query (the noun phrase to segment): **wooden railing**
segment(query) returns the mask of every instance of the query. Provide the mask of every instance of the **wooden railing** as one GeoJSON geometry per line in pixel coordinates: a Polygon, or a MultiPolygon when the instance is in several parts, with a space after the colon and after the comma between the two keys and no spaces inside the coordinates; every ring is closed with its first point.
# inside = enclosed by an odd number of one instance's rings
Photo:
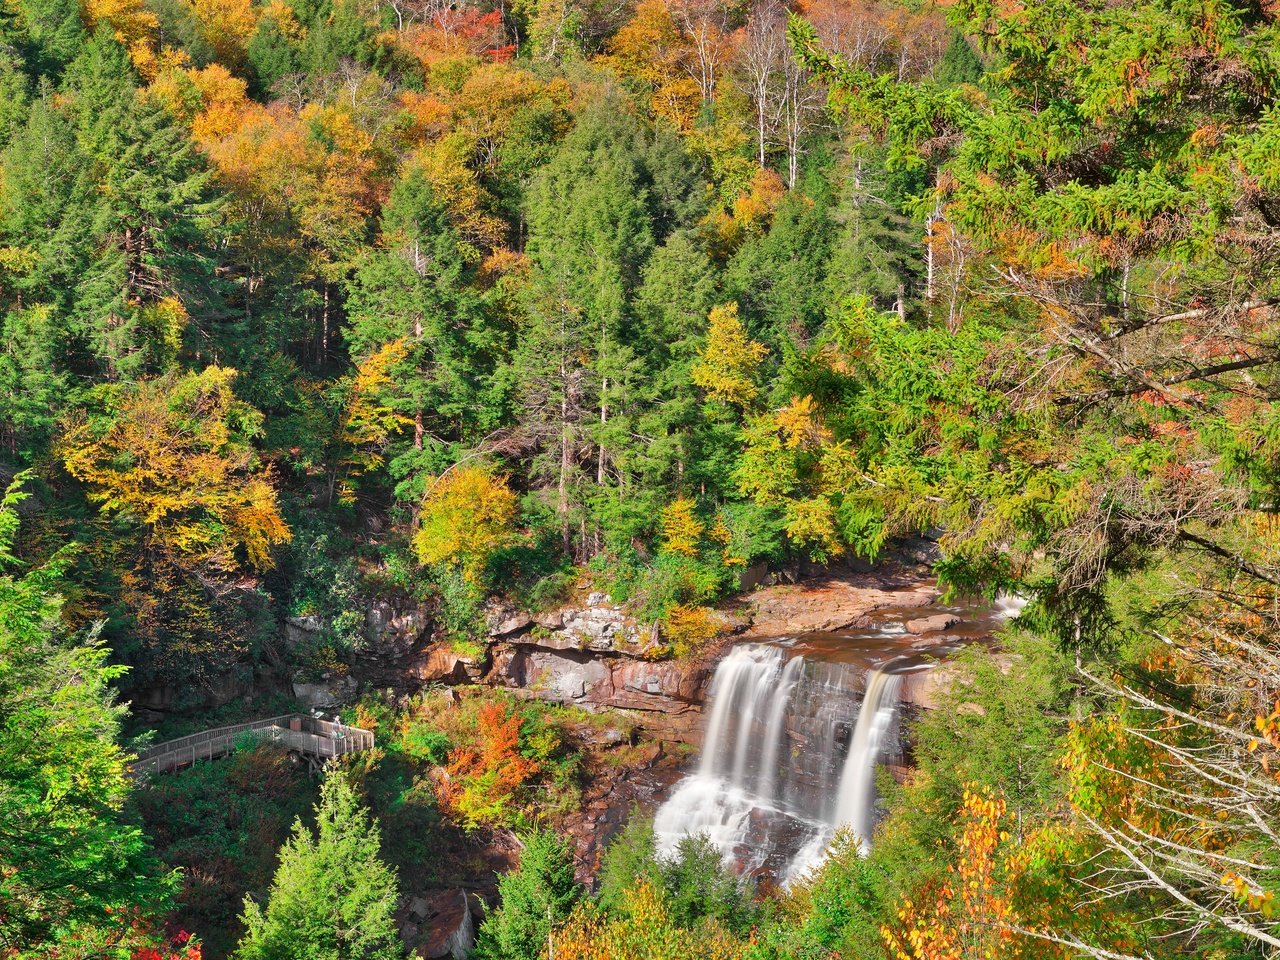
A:
{"type": "Polygon", "coordinates": [[[374,735],[370,731],[301,714],[289,714],[246,723],[216,728],[157,744],[139,753],[138,759],[130,765],[130,771],[136,775],[151,772],[170,772],[192,765],[197,761],[211,759],[231,752],[239,739],[247,734],[259,739],[272,741],[312,758],[326,759],[371,749],[374,745],[374,735]]]}

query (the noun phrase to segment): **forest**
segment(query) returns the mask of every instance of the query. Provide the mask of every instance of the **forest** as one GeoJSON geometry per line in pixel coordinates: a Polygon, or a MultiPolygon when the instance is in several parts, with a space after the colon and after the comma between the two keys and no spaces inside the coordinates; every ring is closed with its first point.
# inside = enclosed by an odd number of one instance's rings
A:
{"type": "Polygon", "coordinates": [[[1280,5],[1263,0],[0,0],[0,960],[386,960],[429,955],[410,943],[430,891],[460,886],[478,960],[1235,960],[1280,957],[1280,5]],[[871,570],[920,541],[942,597],[1027,602],[1000,637],[957,653],[936,707],[910,717],[910,769],[880,772],[875,837],[837,832],[822,864],[792,883],[737,874],[705,835],[666,848],[642,810],[599,835],[599,862],[583,864],[568,827],[624,771],[686,757],[626,711],[593,711],[471,679],[502,653],[494,618],[609,600],[635,628],[636,663],[674,672],[715,658],[757,571],[871,570]],[[220,725],[304,711],[299,689],[345,690],[328,710],[378,742],[311,775],[276,745],[245,735],[223,759],[148,778],[131,767],[151,745],[220,725]],[[370,637],[376,604],[420,612],[449,680],[405,678],[370,637]]]}

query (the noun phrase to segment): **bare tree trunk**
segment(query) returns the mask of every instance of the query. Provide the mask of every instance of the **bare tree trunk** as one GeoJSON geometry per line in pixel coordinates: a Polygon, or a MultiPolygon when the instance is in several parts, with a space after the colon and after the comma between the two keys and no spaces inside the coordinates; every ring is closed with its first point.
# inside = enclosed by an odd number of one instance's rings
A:
{"type": "Polygon", "coordinates": [[[602,380],[602,390],[600,406],[600,422],[602,429],[602,435],[598,451],[597,485],[603,487],[605,479],[606,449],[603,437],[603,428],[607,423],[607,403],[605,397],[608,385],[608,377],[602,380]]]}

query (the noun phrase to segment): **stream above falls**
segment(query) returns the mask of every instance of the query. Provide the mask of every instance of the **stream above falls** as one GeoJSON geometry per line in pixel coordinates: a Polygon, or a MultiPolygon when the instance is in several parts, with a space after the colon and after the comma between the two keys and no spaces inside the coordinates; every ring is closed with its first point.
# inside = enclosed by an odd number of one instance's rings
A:
{"type": "Polygon", "coordinates": [[[836,632],[754,639],[731,646],[717,665],[708,692],[702,749],[695,768],[677,786],[655,814],[654,828],[660,850],[669,854],[685,835],[704,833],[738,872],[787,884],[819,864],[838,828],[848,827],[866,850],[877,819],[876,775],[879,768],[904,762],[903,705],[940,662],[968,644],[988,640],[1022,609],[1012,597],[992,604],[889,606],[870,612],[860,626],[836,632]]]}

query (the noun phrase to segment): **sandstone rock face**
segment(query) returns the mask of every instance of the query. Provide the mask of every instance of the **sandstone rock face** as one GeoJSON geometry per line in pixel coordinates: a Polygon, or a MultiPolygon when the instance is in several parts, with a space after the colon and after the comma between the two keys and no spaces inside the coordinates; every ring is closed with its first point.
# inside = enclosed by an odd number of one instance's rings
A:
{"type": "Polygon", "coordinates": [[[406,674],[424,683],[465,684],[479,678],[483,672],[482,666],[473,659],[459,654],[447,644],[441,643],[432,646],[408,662],[404,668],[406,674]]]}
{"type": "Polygon", "coordinates": [[[407,600],[396,602],[381,598],[367,608],[365,616],[365,633],[368,644],[367,653],[380,658],[397,658],[406,656],[429,640],[432,630],[432,622],[429,613],[420,604],[407,600]]]}
{"type": "Polygon", "coordinates": [[[578,650],[550,650],[521,644],[496,656],[485,681],[523,691],[529,695],[556,702],[571,703],[593,711],[605,708],[644,713],[643,725],[652,732],[686,742],[696,741],[700,731],[701,704],[712,667],[707,661],[652,663],[614,654],[604,655],[578,650]]]}
{"type": "Polygon", "coordinates": [[[778,586],[759,591],[749,599],[752,621],[745,634],[750,638],[792,636],[803,633],[835,632],[867,624],[868,615],[887,606],[906,607],[924,606],[934,601],[940,593],[931,582],[923,582],[916,576],[883,573],[849,577],[823,576],[792,586],[778,586]]]}
{"type": "Polygon", "coordinates": [[[489,637],[497,639],[525,631],[534,626],[534,620],[531,616],[514,605],[506,602],[491,603],[486,612],[486,626],[489,637]]]}
{"type": "Polygon", "coordinates": [[[656,633],[651,626],[638,624],[621,606],[615,605],[607,594],[592,591],[584,608],[567,607],[532,617],[512,615],[490,619],[489,634],[492,638],[508,637],[519,643],[556,651],[588,651],[598,653],[617,653],[629,656],[641,656],[657,644],[656,633]]]}

